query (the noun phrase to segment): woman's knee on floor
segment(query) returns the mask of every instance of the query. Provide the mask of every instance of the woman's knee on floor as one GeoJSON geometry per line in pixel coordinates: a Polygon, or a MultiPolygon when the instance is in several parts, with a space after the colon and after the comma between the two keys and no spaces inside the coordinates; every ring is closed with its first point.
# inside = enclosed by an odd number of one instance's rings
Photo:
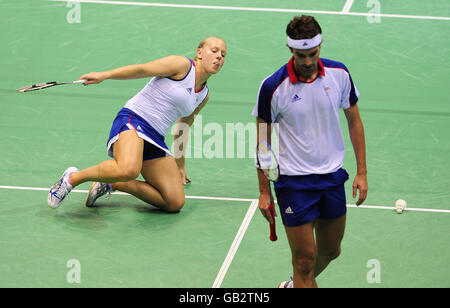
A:
{"type": "Polygon", "coordinates": [[[172,213],[178,213],[183,207],[185,203],[185,197],[183,193],[183,195],[179,194],[180,195],[172,195],[168,197],[165,198],[166,204],[164,208],[167,212],[172,213]]]}

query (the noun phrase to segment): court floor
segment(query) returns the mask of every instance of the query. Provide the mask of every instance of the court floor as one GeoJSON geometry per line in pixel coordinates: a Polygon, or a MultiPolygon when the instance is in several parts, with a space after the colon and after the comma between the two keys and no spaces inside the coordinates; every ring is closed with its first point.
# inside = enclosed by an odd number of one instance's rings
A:
{"type": "Polygon", "coordinates": [[[358,103],[366,132],[369,193],[364,206],[352,207],[351,182],[355,174],[355,161],[343,113],[342,126],[347,148],[345,164],[351,179],[346,185],[348,208],[347,227],[340,258],[335,260],[318,279],[318,287],[450,287],[450,207],[449,176],[450,130],[449,77],[450,5],[447,1],[408,1],[407,5],[391,1],[347,1],[192,0],[142,1],[24,1],[0,1],[0,38],[4,47],[0,51],[0,95],[2,108],[0,122],[0,287],[271,288],[291,276],[290,253],[281,220],[277,219],[278,242],[269,242],[269,227],[257,208],[258,186],[251,151],[251,132],[229,136],[226,125],[240,123],[245,127],[254,121],[251,113],[261,81],[289,60],[290,55],[285,45],[285,28],[291,17],[304,13],[314,15],[322,26],[324,39],[321,56],[345,62],[361,95],[358,103]],[[59,209],[53,210],[46,205],[47,190],[68,166],[88,167],[106,159],[106,141],[113,118],[127,100],[143,87],[148,80],[108,81],[96,86],[63,86],[20,95],[14,89],[37,82],[73,80],[88,72],[106,70],[129,64],[146,62],[171,54],[193,57],[199,40],[212,35],[224,37],[229,52],[223,70],[208,81],[212,98],[202,112],[191,140],[192,157],[186,160],[192,182],[186,189],[186,205],[179,214],[166,214],[128,195],[114,193],[110,200],[100,200],[96,208],[85,208],[83,204],[89,184],[79,185],[59,209]],[[408,201],[408,210],[400,215],[392,209],[397,198],[408,201]],[[243,158],[236,153],[241,145],[246,152],[243,158]],[[371,15],[379,5],[381,15],[371,15]],[[232,153],[226,153],[230,144],[234,145],[232,153]],[[209,158],[207,148],[216,154],[209,158]],[[74,269],[79,269],[79,276],[73,276],[74,269]]]}

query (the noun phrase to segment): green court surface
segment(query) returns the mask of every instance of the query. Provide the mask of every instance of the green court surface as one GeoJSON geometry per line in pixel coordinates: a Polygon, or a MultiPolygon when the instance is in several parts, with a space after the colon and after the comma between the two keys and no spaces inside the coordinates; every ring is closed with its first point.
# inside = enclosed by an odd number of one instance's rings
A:
{"type": "MultiPolygon", "coordinates": [[[[341,14],[346,1],[191,0],[156,1],[161,6],[139,5],[128,0],[119,5],[112,3],[79,3],[79,22],[71,22],[76,4],[70,2],[25,0],[0,2],[1,48],[0,94],[2,110],[0,114],[0,287],[40,287],[273,288],[291,275],[290,252],[280,218],[276,219],[279,241],[269,242],[269,227],[257,208],[258,186],[251,150],[250,133],[227,137],[225,127],[239,122],[245,126],[256,121],[251,115],[260,82],[289,60],[290,54],[285,45],[285,26],[301,10],[310,10],[322,26],[324,39],[321,56],[346,63],[361,94],[358,102],[366,133],[369,194],[364,207],[352,207],[351,185],[355,172],[355,162],[344,115],[341,119],[347,150],[345,166],[351,177],[346,186],[348,209],[347,227],[340,255],[318,279],[318,287],[450,287],[450,177],[450,131],[449,78],[450,6],[448,1],[408,1],[407,5],[379,0],[382,15],[378,22],[369,22],[369,17],[341,14]],[[166,214],[128,195],[116,194],[109,200],[100,200],[96,208],[83,207],[89,183],[81,184],[57,210],[50,209],[46,204],[47,190],[68,166],[86,168],[106,159],[106,142],[114,116],[149,80],[109,81],[93,86],[63,86],[19,95],[14,89],[37,82],[75,80],[86,72],[107,70],[129,64],[146,62],[171,54],[193,57],[198,41],[212,35],[225,38],[228,48],[226,62],[221,72],[207,81],[212,97],[201,113],[201,135],[193,135],[191,142],[192,153],[202,151],[215,140],[206,128],[222,128],[224,133],[215,145],[218,154],[229,139],[236,148],[243,144],[246,152],[244,157],[187,158],[187,169],[192,182],[186,189],[186,205],[179,214],[166,214]],[[71,260],[79,261],[81,280],[72,284],[67,278],[71,260]],[[393,209],[396,199],[407,199],[409,210],[398,216],[393,209]],[[374,259],[379,266],[379,281],[368,280],[374,259]]],[[[355,1],[349,13],[368,13],[368,1],[355,1]]]]}

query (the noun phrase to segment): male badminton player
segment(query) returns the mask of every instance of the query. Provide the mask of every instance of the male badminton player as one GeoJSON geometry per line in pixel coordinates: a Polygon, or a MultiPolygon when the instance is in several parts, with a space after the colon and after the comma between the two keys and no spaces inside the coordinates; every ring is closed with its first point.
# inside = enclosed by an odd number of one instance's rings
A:
{"type": "MultiPolygon", "coordinates": [[[[331,261],[339,256],[346,222],[346,199],[344,185],[349,176],[343,168],[345,149],[338,110],[343,109],[347,120],[350,137],[356,158],[357,172],[353,182],[353,198],[359,193],[358,205],[364,201],[368,191],[364,131],[357,104],[359,94],[345,65],[339,62],[321,58],[322,29],[313,16],[299,16],[290,21],[286,30],[288,47],[292,55],[288,63],[262,81],[258,94],[257,103],[252,113],[257,119],[258,124],[270,125],[277,123],[279,131],[279,159],[280,177],[274,185],[280,212],[292,253],[293,280],[281,283],[279,287],[318,287],[315,279],[327,266],[331,261]]],[[[266,179],[259,170],[258,177],[260,189],[259,206],[262,213],[270,222],[273,218],[269,212],[270,196],[266,179]]],[[[263,139],[270,141],[270,134],[258,134],[258,143],[263,139]]]]}
{"type": "MultiPolygon", "coordinates": [[[[209,77],[219,72],[224,64],[227,48],[224,40],[217,37],[210,37],[203,40],[198,46],[195,59],[178,56],[169,56],[148,63],[125,66],[109,71],[88,73],[79,78],[87,80],[84,85],[97,84],[107,79],[129,79],[153,77],[139,93],[129,100],[119,112],[114,120],[107,144],[109,155],[114,159],[105,161],[81,171],[74,167],[68,168],[48,193],[48,205],[54,208],[58,207],[72,189],[82,183],[93,180],[86,202],[86,206],[93,206],[97,198],[115,190],[126,192],[167,212],[179,212],[185,203],[184,186],[189,179],[186,174],[184,155],[176,155],[176,160],[171,154],[164,140],[171,125],[178,120],[178,125],[193,123],[194,117],[205,105],[209,98],[209,90],[206,84],[209,77]],[[140,173],[145,181],[136,180],[140,173]]],[[[184,130],[174,138],[186,138],[188,131],[184,130]]]]}

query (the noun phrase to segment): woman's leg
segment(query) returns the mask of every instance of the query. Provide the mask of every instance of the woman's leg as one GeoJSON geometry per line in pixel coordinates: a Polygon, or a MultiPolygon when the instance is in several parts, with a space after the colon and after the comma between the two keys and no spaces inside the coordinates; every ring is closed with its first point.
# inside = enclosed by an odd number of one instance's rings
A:
{"type": "Polygon", "coordinates": [[[143,161],[141,173],[145,181],[136,180],[125,182],[119,182],[112,184],[113,189],[129,193],[134,196],[147,203],[154,205],[167,212],[179,212],[184,205],[185,199],[184,189],[177,164],[172,156],[164,157],[143,161]]]}
{"type": "Polygon", "coordinates": [[[120,133],[119,138],[114,144],[114,160],[107,160],[97,165],[71,174],[70,179],[70,184],[74,187],[88,181],[93,181],[107,183],[112,183],[120,181],[129,181],[137,178],[142,168],[143,143],[143,139],[139,138],[135,130],[128,130],[120,133]]]}
{"type": "MultiPolygon", "coordinates": [[[[55,208],[59,207],[62,202],[74,187],[87,181],[93,181],[107,183],[111,183],[119,181],[128,181],[136,178],[142,168],[143,140],[137,136],[136,131],[132,130],[120,132],[120,138],[114,145],[114,160],[105,161],[97,165],[80,171],[76,167],[71,167],[66,170],[60,179],[51,187],[47,196],[47,202],[50,207],[55,208]]],[[[88,206],[92,205],[87,200],[86,205],[88,206]]]]}

